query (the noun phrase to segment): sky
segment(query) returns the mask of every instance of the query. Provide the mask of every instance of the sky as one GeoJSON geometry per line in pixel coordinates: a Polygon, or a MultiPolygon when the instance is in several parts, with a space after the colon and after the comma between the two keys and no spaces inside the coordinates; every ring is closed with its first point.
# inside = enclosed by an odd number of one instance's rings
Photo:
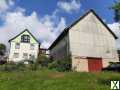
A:
{"type": "MultiPolygon", "coordinates": [[[[90,9],[94,9],[95,11],[101,18],[112,30],[118,37],[120,37],[120,33],[118,29],[119,24],[115,22],[114,21],[114,11],[110,9],[109,8],[113,5],[114,1],[115,0],[0,0],[0,43],[4,43],[5,44],[9,47],[9,45],[8,40],[12,38],[21,32],[25,29],[28,29],[41,43],[41,47],[46,48],[48,48],[52,43],[64,29],[66,27],[69,25],[82,15],[88,10],[90,9]]],[[[119,40],[118,38],[117,43],[118,48],[120,48],[120,38],[119,40]]]]}

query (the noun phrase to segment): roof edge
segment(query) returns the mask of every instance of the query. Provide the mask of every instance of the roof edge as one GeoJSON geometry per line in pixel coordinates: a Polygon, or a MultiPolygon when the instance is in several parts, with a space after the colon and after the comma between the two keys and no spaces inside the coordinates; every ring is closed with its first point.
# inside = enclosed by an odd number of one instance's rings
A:
{"type": "Polygon", "coordinates": [[[109,31],[114,37],[115,39],[119,39],[118,38],[113,32],[103,21],[96,13],[93,9],[91,9],[89,10],[79,18],[75,21],[69,26],[63,30],[63,31],[56,39],[51,45],[48,49],[52,49],[57,42],[60,38],[61,37],[63,36],[60,36],[64,34],[62,33],[65,33],[67,31],[68,33],[69,29],[70,29],[77,23],[90,13],[92,12],[99,20],[109,31]]]}
{"type": "Polygon", "coordinates": [[[18,37],[20,35],[26,31],[34,38],[36,42],[38,42],[39,45],[40,43],[33,35],[28,29],[26,29],[24,30],[14,37],[7,42],[10,42],[14,39],[18,37]]]}

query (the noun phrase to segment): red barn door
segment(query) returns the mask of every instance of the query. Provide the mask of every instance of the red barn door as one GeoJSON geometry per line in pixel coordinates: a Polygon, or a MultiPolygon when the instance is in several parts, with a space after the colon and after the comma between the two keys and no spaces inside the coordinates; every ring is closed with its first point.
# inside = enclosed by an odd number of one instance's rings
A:
{"type": "Polygon", "coordinates": [[[89,72],[95,72],[103,70],[102,69],[102,58],[88,58],[88,66],[89,72]]]}

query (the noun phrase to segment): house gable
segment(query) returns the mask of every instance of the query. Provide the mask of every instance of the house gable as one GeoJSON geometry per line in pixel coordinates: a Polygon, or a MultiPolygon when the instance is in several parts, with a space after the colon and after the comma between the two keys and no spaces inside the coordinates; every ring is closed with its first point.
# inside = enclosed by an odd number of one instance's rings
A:
{"type": "Polygon", "coordinates": [[[37,40],[26,28],[25,30],[13,38],[9,40],[9,42],[13,42],[20,43],[21,41],[21,36],[24,35],[29,35],[30,37],[30,43],[38,43],[39,45],[39,41],[37,41],[37,40]]]}
{"type": "Polygon", "coordinates": [[[100,35],[98,34],[102,35],[102,34],[108,37],[111,37],[116,39],[117,38],[113,32],[110,30],[110,32],[107,26],[107,29],[103,22],[102,20],[102,23],[100,19],[99,21],[99,19],[95,14],[94,12],[90,12],[86,17],[83,18],[85,19],[83,19],[78,22],[73,26],[69,29],[72,29],[69,31],[73,30],[71,31],[76,31],[76,33],[80,31],[80,32],[84,32],[85,34],[89,33],[87,34],[93,34],[100,35]]]}
{"type": "Polygon", "coordinates": [[[79,55],[87,57],[97,57],[101,58],[99,57],[108,58],[114,58],[115,55],[112,53],[114,53],[116,48],[115,39],[113,36],[105,26],[101,22],[96,16],[93,12],[90,12],[86,17],[78,22],[73,26],[70,28],[69,33],[69,35],[70,51],[72,55],[76,55],[79,56],[79,55]],[[95,51],[93,52],[91,54],[91,51],[95,51]],[[108,51],[109,53],[109,54],[107,53],[108,51]]]}
{"type": "Polygon", "coordinates": [[[93,11],[95,10],[90,9],[92,10],[90,10],[87,12],[73,23],[69,26],[63,30],[63,31],[52,44],[49,48],[50,49],[52,49],[63,37],[67,34],[69,30],[79,22],[82,20],[91,13],[97,18],[97,19],[104,27],[105,29],[106,27],[107,31],[109,31],[112,36],[116,39],[118,38],[111,30],[102,20],[103,19],[99,19],[101,18],[93,11]]]}

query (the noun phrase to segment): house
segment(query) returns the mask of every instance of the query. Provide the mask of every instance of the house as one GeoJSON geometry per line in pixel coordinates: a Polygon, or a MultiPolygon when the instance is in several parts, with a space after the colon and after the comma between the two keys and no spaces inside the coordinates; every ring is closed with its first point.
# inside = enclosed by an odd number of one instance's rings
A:
{"type": "Polygon", "coordinates": [[[46,55],[44,56],[49,57],[49,50],[44,48],[40,48],[39,51],[39,55],[46,55]]]}
{"type": "Polygon", "coordinates": [[[88,72],[101,71],[101,69],[108,66],[109,64],[109,62],[117,62],[119,61],[117,52],[116,43],[117,36],[115,35],[95,12],[94,10],[90,10],[83,15],[83,16],[76,20],[76,21],[66,28],[64,30],[52,44],[49,48],[51,57],[54,59],[62,59],[66,57],[66,56],[70,56],[72,61],[72,69],[76,71],[84,71],[88,72]]]}
{"type": "Polygon", "coordinates": [[[22,60],[29,60],[27,59],[31,60],[29,59],[34,60],[37,58],[39,50],[39,45],[40,45],[36,38],[26,29],[25,30],[13,38],[9,40],[10,44],[10,50],[9,57],[9,61],[18,62],[22,60]]]}

